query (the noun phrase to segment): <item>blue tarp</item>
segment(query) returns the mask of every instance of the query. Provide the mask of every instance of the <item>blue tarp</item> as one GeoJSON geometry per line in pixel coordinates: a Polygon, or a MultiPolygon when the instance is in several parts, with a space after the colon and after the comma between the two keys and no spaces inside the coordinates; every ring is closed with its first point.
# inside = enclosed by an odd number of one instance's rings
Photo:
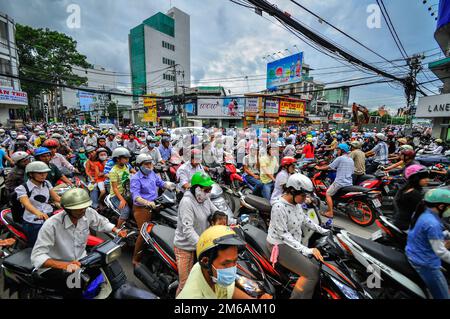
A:
{"type": "Polygon", "coordinates": [[[450,0],[440,0],[439,9],[439,14],[438,18],[437,29],[439,29],[444,26],[450,23],[450,0]]]}

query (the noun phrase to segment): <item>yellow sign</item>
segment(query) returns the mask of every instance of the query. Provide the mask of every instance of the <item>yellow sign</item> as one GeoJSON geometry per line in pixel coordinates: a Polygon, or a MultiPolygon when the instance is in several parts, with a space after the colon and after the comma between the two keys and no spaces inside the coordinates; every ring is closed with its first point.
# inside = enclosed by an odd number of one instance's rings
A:
{"type": "Polygon", "coordinates": [[[144,99],[144,107],[148,110],[144,113],[143,118],[143,122],[157,122],[157,106],[156,95],[147,95],[144,99]]]}
{"type": "Polygon", "coordinates": [[[305,108],[305,102],[303,101],[285,101],[281,100],[280,102],[279,113],[280,116],[285,116],[302,117],[304,116],[305,108]]]}

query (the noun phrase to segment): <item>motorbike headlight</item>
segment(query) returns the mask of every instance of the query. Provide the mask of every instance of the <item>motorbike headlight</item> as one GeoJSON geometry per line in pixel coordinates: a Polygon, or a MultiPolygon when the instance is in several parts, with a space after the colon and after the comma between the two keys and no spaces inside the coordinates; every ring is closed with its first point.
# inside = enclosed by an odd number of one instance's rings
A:
{"type": "Polygon", "coordinates": [[[116,246],[110,250],[106,253],[105,260],[106,264],[109,264],[118,259],[121,255],[121,251],[122,251],[120,246],[116,246]]]}
{"type": "Polygon", "coordinates": [[[360,299],[360,297],[359,293],[355,290],[349,287],[333,277],[330,277],[332,280],[336,285],[348,299],[360,299]]]}
{"type": "Polygon", "coordinates": [[[255,298],[260,296],[264,294],[264,292],[261,288],[259,284],[257,282],[245,277],[238,275],[236,275],[236,280],[235,282],[238,287],[249,295],[255,298]]]}

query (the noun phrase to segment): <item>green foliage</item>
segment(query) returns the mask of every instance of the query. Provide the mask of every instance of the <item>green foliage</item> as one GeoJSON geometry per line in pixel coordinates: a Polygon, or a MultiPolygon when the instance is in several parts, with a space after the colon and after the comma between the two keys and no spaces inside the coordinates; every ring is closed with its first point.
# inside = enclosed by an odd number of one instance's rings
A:
{"type": "MultiPolygon", "coordinates": [[[[16,42],[20,62],[19,73],[21,77],[40,80],[55,83],[59,82],[63,84],[79,86],[87,83],[87,78],[78,76],[73,73],[73,66],[84,68],[90,68],[91,66],[87,61],[85,56],[79,53],[76,48],[77,42],[70,37],[62,33],[45,29],[35,29],[29,26],[16,24],[16,42]]],[[[27,81],[21,81],[22,87],[28,94],[30,99],[42,93],[48,93],[56,88],[51,85],[27,81]]]]}

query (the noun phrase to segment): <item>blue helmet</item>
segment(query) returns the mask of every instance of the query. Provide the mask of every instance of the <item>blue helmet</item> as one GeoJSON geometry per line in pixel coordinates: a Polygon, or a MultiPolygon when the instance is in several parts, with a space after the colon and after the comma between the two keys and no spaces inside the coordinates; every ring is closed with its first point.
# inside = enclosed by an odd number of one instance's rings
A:
{"type": "Polygon", "coordinates": [[[36,157],[46,154],[51,154],[51,152],[48,148],[44,147],[40,147],[35,150],[34,155],[36,157]]]}
{"type": "Polygon", "coordinates": [[[349,144],[344,143],[340,143],[342,144],[339,144],[337,148],[342,150],[343,152],[347,153],[351,150],[350,149],[348,145],[349,144]]]}

